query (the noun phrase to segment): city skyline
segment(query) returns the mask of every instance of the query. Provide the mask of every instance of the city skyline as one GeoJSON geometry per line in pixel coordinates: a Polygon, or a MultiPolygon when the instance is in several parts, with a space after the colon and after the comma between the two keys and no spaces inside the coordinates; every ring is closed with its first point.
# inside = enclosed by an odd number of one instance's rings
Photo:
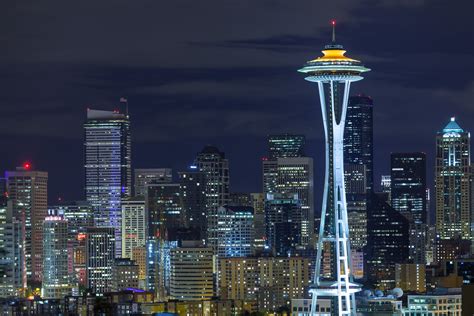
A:
{"type": "MultiPolygon", "coordinates": [[[[389,168],[390,151],[422,151],[427,153],[427,166],[434,165],[433,156],[435,145],[431,136],[448,117],[455,116],[466,129],[473,130],[474,122],[469,104],[472,93],[472,81],[466,74],[474,65],[468,57],[471,50],[472,22],[462,11],[440,2],[391,2],[370,7],[366,2],[342,6],[333,3],[327,10],[316,10],[316,4],[308,1],[298,5],[276,1],[274,5],[247,3],[253,10],[248,26],[237,29],[231,27],[243,12],[241,8],[227,11],[225,6],[214,2],[183,11],[185,24],[178,25],[168,18],[147,19],[146,35],[135,40],[129,35],[145,29],[143,24],[131,23],[140,15],[149,16],[140,8],[126,4],[115,10],[116,19],[102,12],[108,1],[100,4],[84,30],[76,29],[80,22],[76,20],[64,21],[69,9],[53,1],[61,20],[48,22],[43,29],[23,29],[46,15],[46,6],[16,7],[10,12],[19,12],[15,26],[25,19],[23,28],[5,28],[1,37],[8,48],[0,61],[4,88],[0,93],[0,100],[5,111],[0,120],[0,135],[9,150],[4,157],[3,168],[11,170],[27,159],[37,168],[50,171],[50,198],[77,199],[84,186],[81,167],[82,153],[78,145],[82,142],[82,128],[86,107],[115,108],[121,95],[129,98],[133,132],[134,168],[161,167],[176,170],[191,163],[195,154],[206,144],[213,144],[225,151],[231,162],[231,172],[238,174],[250,167],[254,175],[260,170],[260,157],[265,154],[265,135],[285,133],[305,134],[308,140],[308,156],[315,158],[315,188],[322,188],[320,167],[324,165],[319,154],[323,149],[322,126],[315,124],[302,113],[309,110],[312,117],[320,115],[313,105],[315,96],[301,87],[298,75],[294,70],[300,60],[306,60],[319,45],[330,37],[326,22],[334,16],[339,22],[339,36],[347,48],[370,63],[375,71],[374,80],[362,83],[352,92],[370,95],[374,98],[375,144],[375,183],[389,168]],[[110,48],[111,40],[100,44],[97,38],[110,30],[94,33],[90,30],[105,18],[124,35],[110,48]],[[229,22],[223,24],[224,33],[212,27],[217,18],[205,19],[204,11],[213,4],[229,22]],[[216,56],[231,53],[232,63],[222,64],[216,56]],[[428,111],[430,118],[423,128],[415,122],[428,111]],[[71,42],[57,25],[62,25],[78,42],[71,42]],[[280,26],[274,22],[276,17],[295,22],[280,26]],[[20,49],[26,44],[39,54],[30,55],[20,49]],[[159,159],[144,154],[150,146],[154,148],[159,159]],[[194,31],[189,26],[198,16],[203,16],[194,31]],[[70,184],[63,174],[67,171],[76,181],[70,184]],[[450,56],[450,64],[438,64],[438,60],[450,56]],[[165,36],[162,31],[171,26],[178,28],[165,36]],[[56,148],[60,149],[54,158],[46,154],[56,148]],[[178,51],[187,56],[170,56],[170,51],[178,51]],[[24,113],[35,117],[35,124],[27,124],[30,119],[24,113]],[[455,86],[449,78],[455,74],[458,79],[455,86]],[[457,42],[454,52],[447,43],[457,42]],[[98,46],[102,48],[96,51],[83,48],[98,46]],[[179,129],[169,124],[179,120],[179,129]],[[18,32],[25,32],[24,38],[16,36],[18,32]],[[13,128],[17,124],[24,126],[21,130],[13,128]],[[111,57],[104,62],[104,53],[111,57]],[[285,5],[295,9],[285,11],[285,5]],[[402,123],[410,128],[398,128],[402,123]],[[17,141],[26,146],[14,146],[17,141]],[[403,18],[404,24],[394,23],[403,18]],[[142,52],[137,58],[136,48],[142,52]]],[[[249,186],[255,192],[260,186],[257,176],[251,179],[234,177],[233,190],[242,191],[249,186]]],[[[161,6],[147,2],[154,11],[175,13],[175,6],[166,3],[161,6]]],[[[75,8],[78,19],[91,13],[80,6],[75,8]]],[[[429,187],[433,188],[433,173],[428,173],[429,187]]]]}
{"type": "Polygon", "coordinates": [[[459,10],[438,0],[397,0],[321,3],[305,0],[297,4],[282,0],[229,2],[214,0],[204,2],[143,0],[139,7],[127,1],[65,5],[58,0],[48,0],[44,5],[30,4],[5,5],[19,18],[4,18],[11,30],[0,29],[0,44],[7,42],[6,49],[0,53],[0,137],[4,151],[0,168],[0,307],[6,314],[50,315],[93,315],[314,316],[417,316],[474,314],[474,230],[474,174],[470,133],[474,128],[474,80],[467,76],[474,67],[473,22],[463,9],[455,21],[451,16],[459,10]]]}

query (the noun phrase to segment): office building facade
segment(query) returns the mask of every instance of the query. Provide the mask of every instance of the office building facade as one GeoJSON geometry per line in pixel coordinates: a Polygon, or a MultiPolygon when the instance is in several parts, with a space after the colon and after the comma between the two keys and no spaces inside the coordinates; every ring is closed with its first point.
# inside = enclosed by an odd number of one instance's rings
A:
{"type": "Polygon", "coordinates": [[[230,201],[229,182],[229,161],[225,158],[225,154],[217,148],[213,146],[205,146],[202,151],[198,153],[195,161],[195,165],[199,171],[205,174],[206,180],[206,206],[207,228],[207,244],[215,250],[217,249],[218,228],[217,225],[217,210],[219,206],[227,205],[230,201]]]}
{"type": "Polygon", "coordinates": [[[145,196],[146,192],[146,185],[153,183],[168,183],[172,182],[172,169],[168,168],[152,168],[148,169],[134,169],[134,196],[145,196]]]}
{"type": "Polygon", "coordinates": [[[441,239],[451,239],[460,238],[466,240],[471,239],[470,232],[471,215],[470,208],[471,204],[470,189],[471,166],[470,149],[470,133],[462,129],[453,117],[449,123],[436,135],[436,176],[435,180],[436,196],[436,223],[437,231],[441,239]]]}
{"type": "Polygon", "coordinates": [[[47,216],[43,223],[43,271],[42,294],[43,298],[61,299],[67,295],[70,295],[72,289],[70,276],[68,272],[68,221],[59,216],[47,216]]]}
{"type": "Polygon", "coordinates": [[[42,281],[43,249],[42,245],[43,237],[43,222],[47,215],[48,172],[34,171],[30,163],[25,163],[22,167],[18,167],[15,171],[8,171],[4,174],[7,181],[7,189],[9,198],[13,203],[14,217],[18,218],[25,217],[25,249],[27,278],[36,281],[42,281]]]}
{"type": "Polygon", "coordinates": [[[115,228],[111,227],[98,227],[87,229],[86,240],[86,275],[87,287],[94,293],[104,293],[112,290],[112,275],[115,257],[115,232],[115,228]]]}
{"type": "Polygon", "coordinates": [[[86,121],[84,127],[85,186],[86,199],[91,205],[94,211],[95,227],[115,227],[116,254],[121,257],[121,219],[121,199],[131,197],[131,144],[130,123],[128,114],[123,114],[116,111],[105,111],[88,109],[86,121]]]}

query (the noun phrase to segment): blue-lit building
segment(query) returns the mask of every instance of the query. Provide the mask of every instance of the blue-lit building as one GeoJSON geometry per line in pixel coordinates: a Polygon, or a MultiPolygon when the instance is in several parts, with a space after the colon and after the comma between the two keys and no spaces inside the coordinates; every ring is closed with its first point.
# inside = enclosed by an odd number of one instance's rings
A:
{"type": "Polygon", "coordinates": [[[86,198],[94,210],[95,227],[113,227],[115,231],[116,252],[117,256],[121,256],[121,198],[131,197],[131,146],[130,123],[128,114],[123,114],[116,111],[106,111],[87,109],[87,120],[84,125],[85,138],[84,142],[85,172],[85,188],[86,198]]]}
{"type": "Polygon", "coordinates": [[[435,180],[436,196],[436,224],[437,232],[441,239],[451,239],[460,238],[466,240],[470,240],[471,220],[471,182],[470,133],[461,128],[453,116],[445,127],[436,135],[436,176],[435,180]]]}
{"type": "Polygon", "coordinates": [[[65,296],[71,294],[72,287],[70,283],[72,279],[68,272],[68,221],[62,217],[58,216],[47,216],[43,223],[43,271],[42,294],[42,298],[50,298],[61,299],[65,296]]]}
{"type": "Polygon", "coordinates": [[[219,257],[244,257],[251,256],[253,252],[253,247],[255,235],[254,226],[254,210],[252,207],[244,206],[228,206],[218,207],[218,240],[217,253],[219,257]]]}

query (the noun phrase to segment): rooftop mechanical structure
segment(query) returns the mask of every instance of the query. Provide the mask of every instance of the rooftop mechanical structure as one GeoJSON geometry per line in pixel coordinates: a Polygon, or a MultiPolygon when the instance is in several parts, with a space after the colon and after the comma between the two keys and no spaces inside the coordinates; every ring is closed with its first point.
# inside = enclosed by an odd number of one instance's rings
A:
{"type": "Polygon", "coordinates": [[[315,268],[314,281],[310,289],[312,297],[311,315],[316,315],[316,306],[318,298],[325,297],[332,298],[332,315],[356,315],[355,293],[360,291],[360,286],[353,282],[351,271],[349,233],[344,182],[343,139],[348,100],[351,83],[363,79],[361,74],[370,70],[362,65],[360,61],[345,56],[346,51],[335,40],[335,21],[332,21],[332,43],[324,47],[323,56],[309,61],[298,71],[306,74],[305,80],[316,83],[318,85],[326,143],[325,172],[325,182],[315,268]],[[323,257],[326,264],[321,266],[323,257]]]}

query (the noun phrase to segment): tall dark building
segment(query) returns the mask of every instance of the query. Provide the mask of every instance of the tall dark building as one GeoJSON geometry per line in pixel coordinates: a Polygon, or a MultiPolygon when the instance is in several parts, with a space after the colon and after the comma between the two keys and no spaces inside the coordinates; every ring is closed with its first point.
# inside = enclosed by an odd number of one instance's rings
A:
{"type": "Polygon", "coordinates": [[[85,188],[86,198],[93,208],[96,227],[113,227],[115,231],[116,252],[117,256],[121,256],[121,198],[131,197],[131,144],[130,123],[128,114],[123,114],[116,111],[106,111],[87,109],[87,120],[84,124],[85,138],[84,143],[85,165],[85,188]]]}
{"type": "Polygon", "coordinates": [[[187,171],[178,172],[181,200],[187,226],[199,230],[201,234],[201,240],[206,238],[207,225],[206,210],[206,174],[196,169],[191,169],[187,171]]]}
{"type": "Polygon", "coordinates": [[[280,194],[269,194],[265,203],[265,215],[267,243],[267,248],[271,249],[272,253],[276,256],[287,256],[296,253],[301,246],[302,235],[301,232],[301,204],[297,194],[280,194]]]}
{"type": "Polygon", "coordinates": [[[228,204],[230,200],[229,183],[229,161],[225,158],[225,154],[217,148],[213,146],[205,146],[202,151],[198,153],[195,162],[197,169],[205,174],[206,178],[206,204],[207,226],[207,244],[215,250],[217,249],[218,228],[217,221],[217,211],[219,206],[223,206],[228,204]]]}
{"type": "Polygon", "coordinates": [[[176,183],[162,183],[158,184],[151,184],[147,185],[147,190],[145,203],[147,212],[147,220],[148,240],[152,237],[157,237],[166,238],[162,235],[165,234],[170,230],[175,230],[185,226],[185,222],[180,193],[180,185],[176,183]]]}
{"type": "Polygon", "coordinates": [[[366,181],[367,191],[373,191],[373,101],[371,97],[361,95],[356,96],[351,96],[348,101],[347,115],[346,118],[344,134],[344,164],[363,164],[366,168],[366,181]]]}
{"type": "Polygon", "coordinates": [[[273,160],[277,158],[283,158],[300,157],[304,156],[304,151],[303,151],[305,143],[305,135],[298,135],[284,134],[282,135],[270,135],[268,138],[268,143],[269,159],[273,160]]]}
{"type": "Polygon", "coordinates": [[[410,220],[425,223],[427,219],[426,208],[426,154],[421,152],[413,153],[391,153],[391,204],[393,208],[403,214],[410,220]]]}
{"type": "Polygon", "coordinates": [[[368,280],[377,287],[390,289],[395,286],[395,263],[404,263],[408,260],[409,254],[409,222],[401,213],[393,209],[386,201],[386,193],[373,193],[369,199],[370,202],[368,216],[368,221],[367,256],[366,267],[368,280]]]}

